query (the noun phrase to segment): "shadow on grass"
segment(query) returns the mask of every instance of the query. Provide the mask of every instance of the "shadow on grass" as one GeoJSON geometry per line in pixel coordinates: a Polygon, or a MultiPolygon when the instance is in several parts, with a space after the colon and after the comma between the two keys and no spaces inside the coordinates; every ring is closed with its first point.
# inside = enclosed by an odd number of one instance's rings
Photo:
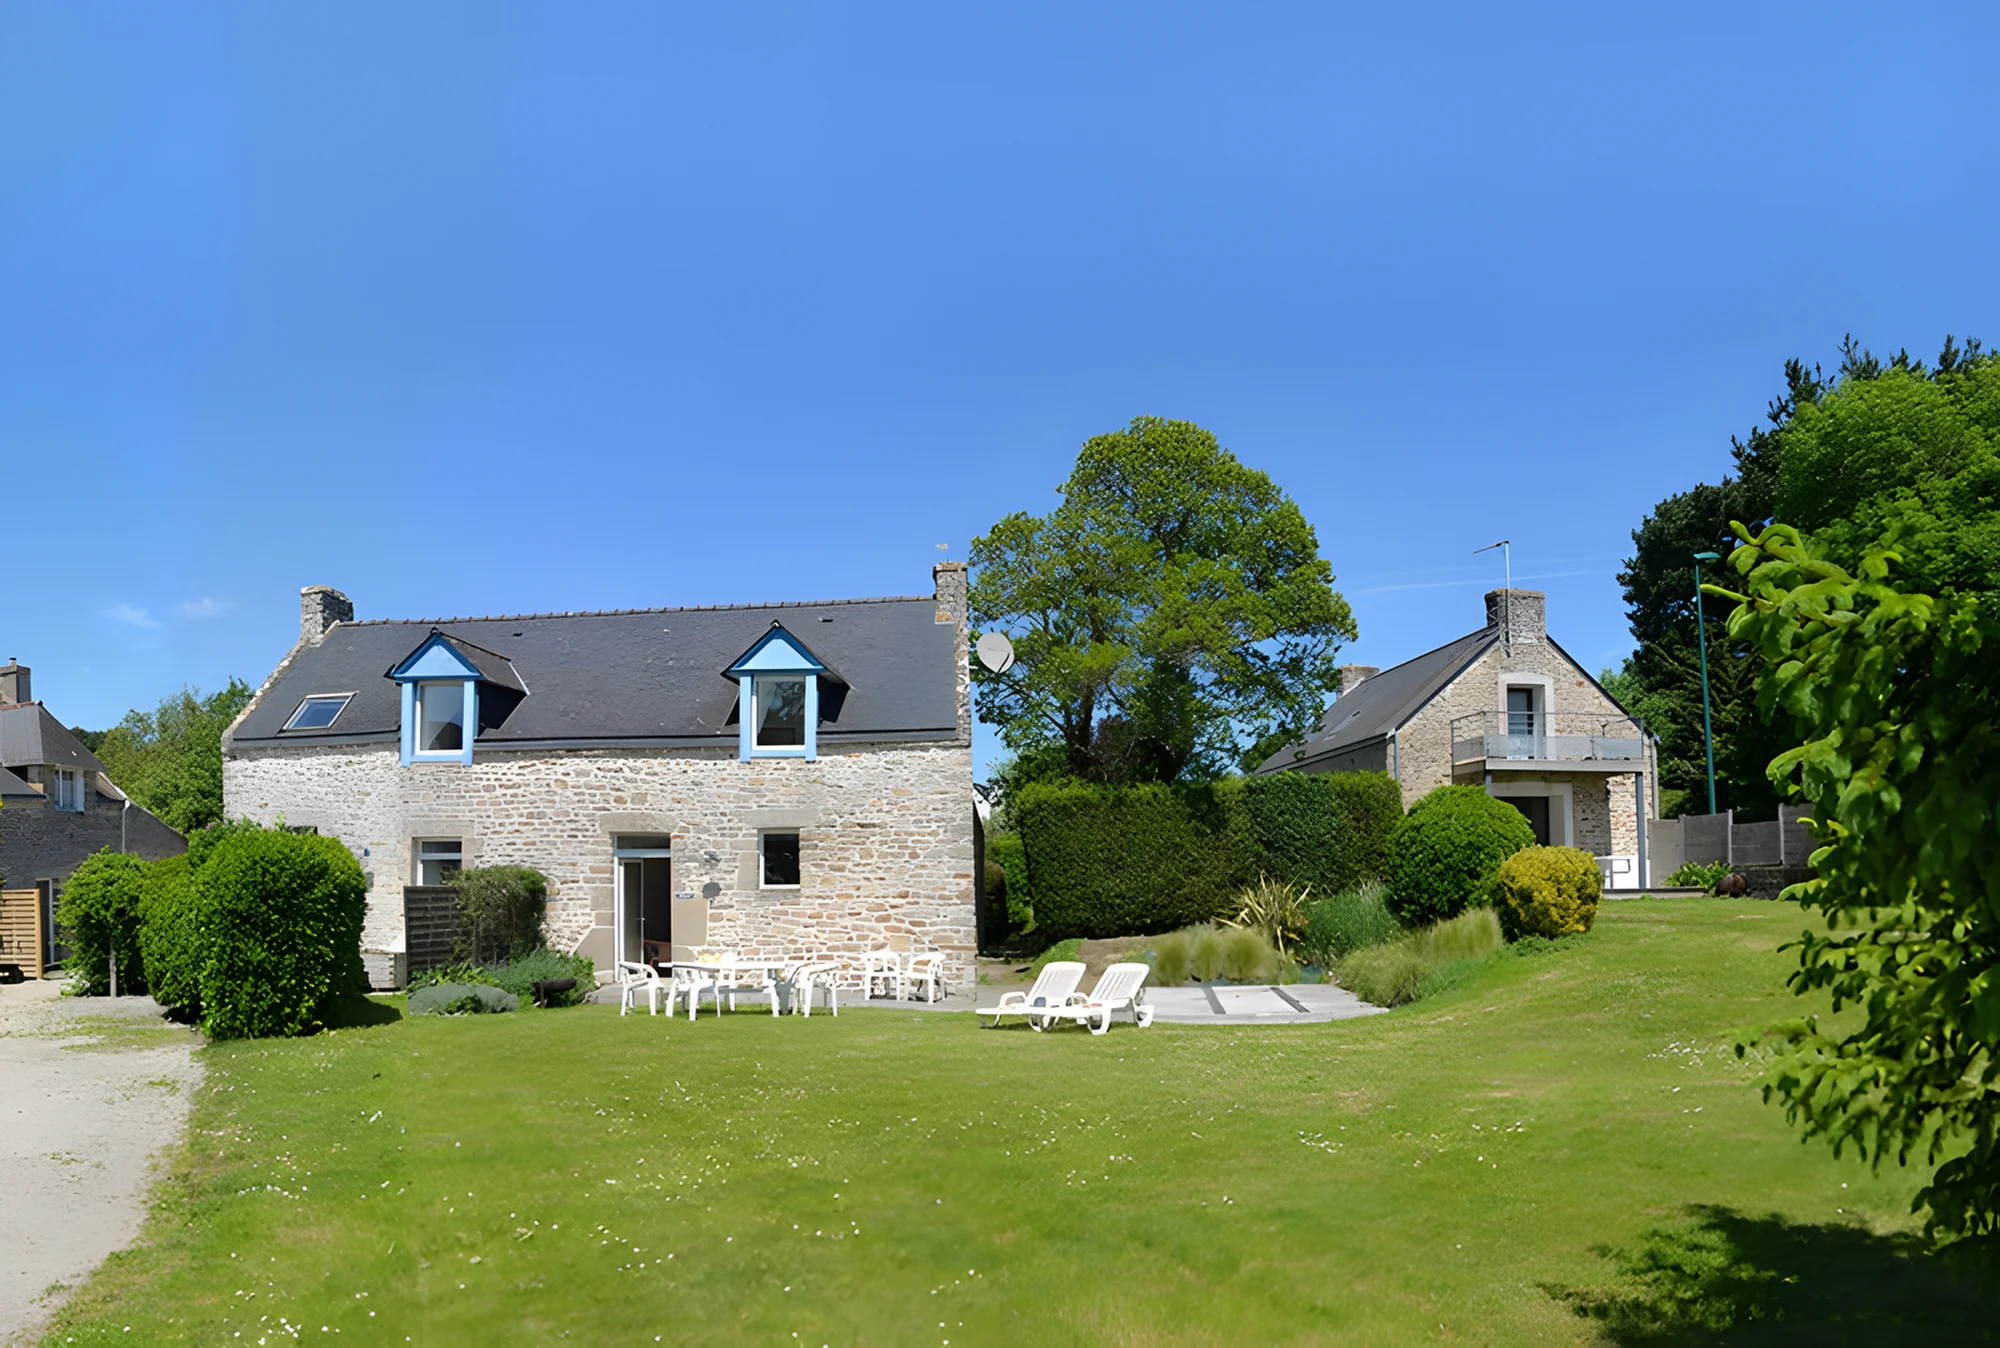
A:
{"type": "Polygon", "coordinates": [[[1962,1246],[1934,1255],[1914,1236],[1879,1236],[1853,1226],[1796,1224],[1778,1217],[1752,1218],[1727,1207],[1703,1205],[1690,1209],[1685,1224],[1654,1229],[1636,1249],[1600,1249],[1618,1267],[1619,1281],[1602,1288],[1543,1287],[1597,1325],[1608,1342],[1624,1345],[1727,1344],[1913,1344],[2000,1342],[2000,1268],[1990,1250],[1962,1246]]]}
{"type": "Polygon", "coordinates": [[[351,995],[338,1000],[329,1008],[324,1020],[325,1027],[331,1029],[345,1029],[371,1027],[396,1023],[403,1018],[403,1013],[395,1006],[380,1000],[359,995],[351,995]]]}

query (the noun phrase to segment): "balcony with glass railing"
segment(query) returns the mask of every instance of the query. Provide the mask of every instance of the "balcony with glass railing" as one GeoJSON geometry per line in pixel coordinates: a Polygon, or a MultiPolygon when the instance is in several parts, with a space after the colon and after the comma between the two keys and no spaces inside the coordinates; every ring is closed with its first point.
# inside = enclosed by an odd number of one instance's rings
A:
{"type": "Polygon", "coordinates": [[[1455,768],[1475,767],[1494,768],[1542,766],[1584,770],[1627,771],[1643,762],[1644,746],[1642,729],[1634,719],[1623,714],[1498,710],[1471,713],[1451,720],[1452,759],[1455,768]]]}

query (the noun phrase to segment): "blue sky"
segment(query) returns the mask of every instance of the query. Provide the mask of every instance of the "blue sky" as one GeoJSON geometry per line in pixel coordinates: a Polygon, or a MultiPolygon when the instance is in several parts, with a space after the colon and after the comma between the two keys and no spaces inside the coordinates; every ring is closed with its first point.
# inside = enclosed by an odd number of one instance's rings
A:
{"type": "Polygon", "coordinates": [[[1930,356],[1946,331],[2000,341],[1991,230],[2000,196],[1990,98],[2000,19],[1978,6],[825,6],[366,4],[8,7],[0,12],[0,498],[11,553],[0,601],[0,650],[35,666],[37,692],[66,721],[102,726],[182,685],[262,678],[293,640],[301,585],[338,585],[366,618],[927,593],[930,565],[1011,509],[1046,510],[1082,439],[1144,413],[1197,420],[1292,493],[1314,523],[1362,630],[1349,658],[1388,665],[1471,629],[1500,563],[1471,549],[1511,535],[1516,582],[1547,589],[1555,635],[1593,666],[1630,647],[1614,576],[1633,527],[1658,498],[1726,470],[1729,437],[1758,421],[1788,355],[1830,359],[1843,333],[1930,356]]]}

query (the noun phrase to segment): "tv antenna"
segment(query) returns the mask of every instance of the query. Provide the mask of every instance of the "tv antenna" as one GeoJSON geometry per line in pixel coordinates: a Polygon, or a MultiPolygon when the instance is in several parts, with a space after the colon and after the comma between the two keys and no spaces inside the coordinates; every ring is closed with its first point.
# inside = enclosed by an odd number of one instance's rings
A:
{"type": "Polygon", "coordinates": [[[1503,645],[1511,652],[1511,540],[1503,539],[1493,544],[1474,550],[1473,555],[1496,549],[1503,550],[1503,557],[1505,581],[1503,592],[1503,645]]]}

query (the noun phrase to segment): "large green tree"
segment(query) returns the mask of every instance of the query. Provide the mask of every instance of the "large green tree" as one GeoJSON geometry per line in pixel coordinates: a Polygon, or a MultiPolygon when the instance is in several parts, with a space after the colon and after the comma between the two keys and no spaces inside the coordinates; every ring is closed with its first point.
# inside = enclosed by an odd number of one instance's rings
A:
{"type": "Polygon", "coordinates": [[[189,686],[163,699],[153,712],[132,711],[114,728],[86,739],[114,782],[134,800],[180,832],[193,832],[223,819],[221,734],[250,701],[253,689],[234,678],[225,688],[205,697],[189,686]]]}
{"type": "Polygon", "coordinates": [[[971,617],[977,628],[1009,634],[1018,656],[1012,670],[996,675],[976,664],[982,719],[996,726],[1019,763],[1053,775],[1109,782],[1192,780],[1219,775],[1260,746],[1303,733],[1316,722],[1338,680],[1337,651],[1356,635],[1353,619],[1301,511],[1265,474],[1242,463],[1209,432],[1189,422],[1140,417],[1124,429],[1087,440],[1050,515],[1009,514],[972,545],[971,617]]]}
{"type": "Polygon", "coordinates": [[[1802,934],[1793,986],[1800,994],[1830,992],[1835,1018],[1807,1017],[1772,1028],[1779,1051],[1769,1063],[1764,1088],[1805,1131],[1875,1160],[1919,1158],[1937,1169],[1917,1197],[1933,1230],[1961,1236],[2000,1232],[2000,811],[2000,698],[1992,672],[2000,641],[2000,613],[1977,592],[1923,594],[1902,577],[1897,534],[1865,550],[1854,572],[1820,559],[1794,528],[1776,524],[1745,540],[1730,558],[1740,586],[1730,633],[1756,646],[1766,671],[1758,696],[1794,730],[1794,747],[1770,764],[1772,779],[1805,796],[1820,848],[1814,855],[1815,878],[1789,892],[1826,915],[1825,929],[1802,934]]]}
{"type": "MultiPolygon", "coordinates": [[[[1993,590],[2000,570],[2000,522],[1994,508],[2000,470],[1993,448],[2000,419],[2000,367],[1976,340],[1961,348],[1949,336],[1934,367],[1900,353],[1885,362],[1848,338],[1833,376],[1795,359],[1784,366],[1785,391],[1769,406],[1768,423],[1733,443],[1733,473],[1663,500],[1633,533],[1634,551],[1620,574],[1636,649],[1617,676],[1617,692],[1661,739],[1661,776],[1670,812],[1706,810],[1700,646],[1695,607],[1695,552],[1730,552],[1732,519],[1758,526],[1774,518],[1812,531],[1812,546],[1831,561],[1852,568],[1865,547],[1893,523],[1912,583],[1936,590],[1993,590]]],[[[1707,647],[1718,807],[1769,815],[1778,799],[1764,769],[1792,741],[1757,705],[1761,657],[1710,612],[1707,647]]]]}

